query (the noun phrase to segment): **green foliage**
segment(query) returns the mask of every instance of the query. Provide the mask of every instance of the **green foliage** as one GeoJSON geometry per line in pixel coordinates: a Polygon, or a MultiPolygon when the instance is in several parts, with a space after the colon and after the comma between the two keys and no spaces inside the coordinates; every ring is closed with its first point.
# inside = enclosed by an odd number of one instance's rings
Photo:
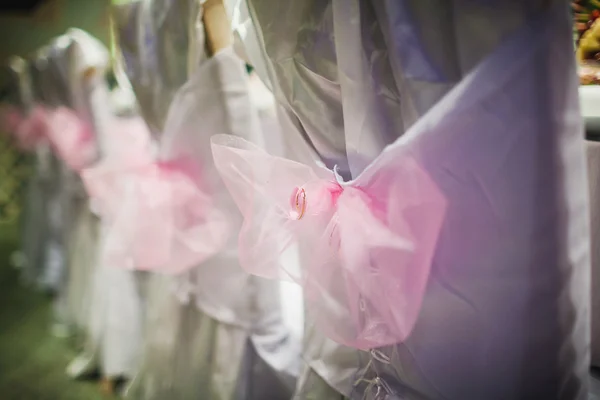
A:
{"type": "Polygon", "coordinates": [[[6,135],[0,133],[0,225],[15,222],[18,218],[21,211],[22,200],[24,191],[31,169],[31,164],[30,157],[16,149],[6,135]]]}

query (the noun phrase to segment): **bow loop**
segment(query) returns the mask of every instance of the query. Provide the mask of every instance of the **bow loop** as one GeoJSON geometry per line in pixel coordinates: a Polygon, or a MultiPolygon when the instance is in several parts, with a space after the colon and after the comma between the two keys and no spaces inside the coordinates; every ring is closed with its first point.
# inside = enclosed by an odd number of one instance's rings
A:
{"type": "Polygon", "coordinates": [[[321,186],[321,181],[311,168],[303,164],[270,155],[260,148],[241,138],[229,135],[216,135],[211,138],[214,163],[224,183],[244,218],[239,238],[239,246],[240,264],[250,273],[268,278],[279,278],[297,281],[301,278],[296,271],[280,268],[280,256],[296,243],[294,232],[310,223],[310,216],[318,210],[318,203],[310,196],[313,189],[321,186]]]}

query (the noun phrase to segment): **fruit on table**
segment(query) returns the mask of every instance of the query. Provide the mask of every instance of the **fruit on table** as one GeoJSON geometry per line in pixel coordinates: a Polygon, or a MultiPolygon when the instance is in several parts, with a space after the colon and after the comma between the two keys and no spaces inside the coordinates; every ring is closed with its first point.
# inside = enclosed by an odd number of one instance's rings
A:
{"type": "Polygon", "coordinates": [[[582,61],[588,59],[595,59],[596,54],[600,52],[600,22],[594,21],[590,28],[584,32],[579,41],[577,52],[577,60],[582,61]]]}
{"type": "Polygon", "coordinates": [[[587,31],[600,16],[600,0],[575,0],[570,2],[574,15],[574,23],[579,39],[587,31]]]}
{"type": "Polygon", "coordinates": [[[584,65],[580,67],[579,74],[580,85],[596,85],[600,84],[600,68],[593,66],[584,65]]]}

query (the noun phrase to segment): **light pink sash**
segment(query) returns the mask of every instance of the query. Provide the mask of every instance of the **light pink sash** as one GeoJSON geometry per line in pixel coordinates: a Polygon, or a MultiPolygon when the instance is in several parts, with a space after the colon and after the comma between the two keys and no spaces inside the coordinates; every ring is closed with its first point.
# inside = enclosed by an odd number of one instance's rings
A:
{"type": "Polygon", "coordinates": [[[368,172],[352,182],[345,183],[334,173],[325,170],[321,177],[308,166],[282,158],[275,157],[241,138],[217,134],[212,141],[213,153],[216,166],[245,220],[239,236],[240,263],[248,272],[269,278],[287,278],[302,284],[308,304],[319,325],[329,337],[345,345],[363,349],[401,342],[409,335],[417,318],[431,265],[432,256],[444,217],[446,203],[440,191],[412,155],[400,146],[397,157],[386,156],[385,162],[374,163],[368,172]],[[301,272],[280,264],[281,255],[296,241],[309,257],[301,272]]]}
{"type": "Polygon", "coordinates": [[[71,110],[65,107],[50,110],[42,106],[35,106],[29,114],[25,116],[15,108],[9,106],[2,109],[0,116],[4,130],[13,135],[19,148],[29,151],[34,149],[40,142],[47,140],[60,158],[73,170],[78,171],[93,162],[97,156],[97,148],[91,128],[85,123],[71,110]]]}
{"type": "Polygon", "coordinates": [[[73,170],[78,171],[94,162],[98,155],[97,147],[93,132],[90,126],[77,116],[75,112],[65,107],[60,107],[53,110],[44,110],[42,117],[46,118],[47,129],[45,131],[51,145],[60,158],[73,170]]]}
{"type": "Polygon", "coordinates": [[[223,247],[229,236],[229,220],[215,205],[208,188],[202,178],[201,169],[193,160],[184,158],[163,162],[156,161],[147,143],[132,138],[131,143],[142,144],[136,147],[127,147],[127,138],[134,134],[147,135],[141,119],[138,126],[127,124],[119,127],[120,122],[116,123],[115,132],[131,128],[129,132],[122,132],[122,148],[129,149],[116,157],[87,170],[82,174],[88,192],[105,224],[104,259],[114,267],[153,271],[168,274],[177,274],[195,266],[213,255],[223,247]]]}
{"type": "Polygon", "coordinates": [[[44,140],[46,127],[44,116],[45,116],[43,109],[36,107],[27,117],[15,107],[11,106],[3,106],[0,112],[0,116],[1,130],[5,133],[12,135],[18,148],[25,151],[32,151],[40,141],[44,140]]]}

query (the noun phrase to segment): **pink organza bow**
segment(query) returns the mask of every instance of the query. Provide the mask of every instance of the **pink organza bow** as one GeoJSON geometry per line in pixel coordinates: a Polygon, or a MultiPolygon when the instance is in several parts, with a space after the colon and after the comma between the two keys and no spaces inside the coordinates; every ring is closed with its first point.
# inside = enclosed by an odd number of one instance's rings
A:
{"type": "Polygon", "coordinates": [[[223,247],[228,236],[229,228],[227,217],[214,206],[212,199],[202,188],[202,184],[194,172],[193,164],[182,160],[178,160],[165,163],[157,162],[129,171],[123,192],[122,202],[111,224],[106,245],[108,257],[114,260],[131,259],[129,266],[138,269],[173,274],[180,273],[197,265],[214,254],[223,247]]]}
{"type": "Polygon", "coordinates": [[[219,251],[229,238],[230,226],[229,219],[216,205],[201,175],[201,167],[191,159],[184,158],[163,162],[157,161],[143,141],[137,141],[143,146],[121,154],[116,158],[84,171],[82,176],[88,192],[95,203],[106,229],[103,248],[103,258],[114,267],[139,269],[168,274],[177,274],[196,266],[219,251]]]}
{"type": "Polygon", "coordinates": [[[97,158],[98,154],[96,143],[91,127],[78,117],[76,113],[65,107],[60,107],[53,110],[45,110],[45,115],[47,127],[46,134],[52,147],[63,161],[73,170],[78,171],[90,164],[97,158]]]}
{"type": "Polygon", "coordinates": [[[93,162],[97,156],[97,149],[92,129],[78,117],[75,112],[65,107],[61,107],[51,110],[37,104],[27,116],[23,116],[16,108],[8,106],[3,108],[0,112],[0,117],[3,129],[14,136],[18,147],[24,150],[33,150],[40,142],[47,140],[58,155],[73,170],[78,171],[93,162]]]}
{"type": "Polygon", "coordinates": [[[445,200],[435,184],[414,158],[407,154],[350,183],[344,183],[332,172],[317,173],[306,165],[272,156],[243,139],[226,135],[217,135],[211,140],[216,167],[244,217],[244,221],[239,238],[240,263],[248,272],[268,278],[289,278],[303,285],[309,311],[320,327],[331,339],[348,346],[365,349],[401,342],[409,335],[417,318],[431,266],[434,250],[445,212],[445,200]],[[300,246],[302,271],[294,271],[281,261],[282,256],[295,242],[300,246]]]}
{"type": "Polygon", "coordinates": [[[81,177],[88,193],[93,207],[104,220],[114,220],[122,203],[123,192],[128,180],[133,177],[133,172],[151,164],[154,159],[149,133],[145,124],[140,117],[134,118],[118,118],[110,121],[106,130],[102,132],[104,145],[102,158],[99,162],[81,170],[81,177]]]}
{"type": "Polygon", "coordinates": [[[46,131],[46,115],[45,110],[41,107],[36,107],[26,116],[15,107],[9,106],[3,106],[0,112],[0,118],[2,125],[2,130],[6,133],[10,134],[14,137],[16,145],[21,149],[27,151],[33,150],[39,143],[45,139],[46,131]]]}
{"type": "Polygon", "coordinates": [[[9,105],[4,104],[0,106],[0,132],[7,134],[13,134],[17,130],[19,125],[23,122],[23,117],[20,111],[16,107],[9,105]]]}

